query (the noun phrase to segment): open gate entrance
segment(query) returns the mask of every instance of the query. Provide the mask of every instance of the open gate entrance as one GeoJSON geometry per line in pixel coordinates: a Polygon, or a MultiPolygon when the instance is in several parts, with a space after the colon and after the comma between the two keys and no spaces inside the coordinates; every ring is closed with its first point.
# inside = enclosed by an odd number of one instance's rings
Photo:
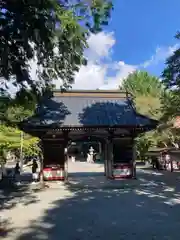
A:
{"type": "Polygon", "coordinates": [[[87,177],[94,180],[95,177],[101,177],[105,176],[105,163],[104,159],[105,159],[103,148],[104,142],[105,141],[101,138],[93,136],[89,137],[81,137],[74,139],[70,143],[67,148],[67,154],[66,152],[67,158],[67,163],[66,168],[68,172],[68,179],[73,179],[82,178],[80,179],[87,177]]]}

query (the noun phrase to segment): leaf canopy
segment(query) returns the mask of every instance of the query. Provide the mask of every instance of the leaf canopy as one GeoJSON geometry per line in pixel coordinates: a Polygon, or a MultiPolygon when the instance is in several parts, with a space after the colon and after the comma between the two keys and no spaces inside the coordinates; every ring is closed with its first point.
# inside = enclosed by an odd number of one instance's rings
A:
{"type": "Polygon", "coordinates": [[[102,30],[102,26],[107,25],[112,7],[112,1],[108,0],[77,0],[73,1],[63,0],[46,0],[40,1],[18,0],[0,0],[0,78],[2,78],[1,85],[1,90],[8,89],[10,85],[8,84],[12,84],[19,90],[17,95],[23,102],[25,97],[31,100],[32,96],[31,92],[38,95],[43,93],[43,89],[52,89],[53,85],[53,80],[58,80],[64,88],[68,88],[74,79],[74,75],[79,69],[81,65],[86,64],[87,60],[84,56],[84,50],[88,47],[87,43],[87,39],[90,33],[97,33],[102,30]],[[30,72],[35,62],[38,66],[36,70],[35,79],[31,79],[30,72]]]}

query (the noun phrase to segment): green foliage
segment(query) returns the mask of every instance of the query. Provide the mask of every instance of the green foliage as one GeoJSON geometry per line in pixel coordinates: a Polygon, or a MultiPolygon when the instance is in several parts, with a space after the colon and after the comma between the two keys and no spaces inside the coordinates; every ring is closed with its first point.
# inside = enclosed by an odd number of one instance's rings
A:
{"type": "Polygon", "coordinates": [[[179,129],[175,129],[171,126],[173,125],[168,124],[166,125],[164,125],[164,127],[162,129],[160,128],[157,130],[155,134],[156,134],[156,145],[159,147],[177,147],[176,143],[177,144],[179,142],[180,138],[180,133],[179,129]]]}
{"type": "Polygon", "coordinates": [[[53,89],[52,79],[60,79],[63,83],[63,87],[67,88],[73,81],[75,72],[79,70],[80,65],[86,64],[86,60],[84,56],[84,51],[87,47],[87,39],[90,32],[97,33],[102,30],[102,25],[107,25],[112,7],[112,1],[108,0],[74,0],[76,1],[55,0],[31,1],[25,0],[2,0],[0,3],[0,76],[5,79],[5,86],[7,89],[9,80],[19,89],[17,96],[21,99],[21,103],[26,100],[32,100],[35,92],[37,96],[47,89],[53,89]],[[38,67],[38,74],[39,82],[31,78],[29,73],[31,65],[30,61],[36,60],[38,67]]]}
{"type": "Polygon", "coordinates": [[[135,96],[146,96],[159,97],[159,94],[161,94],[163,87],[158,78],[147,73],[148,72],[140,71],[136,71],[128,76],[123,82],[122,87],[135,96]]]}
{"type": "Polygon", "coordinates": [[[3,144],[0,144],[0,165],[5,163],[6,161],[6,152],[8,145],[5,141],[3,144]]]}
{"type": "MultiPolygon", "coordinates": [[[[167,60],[166,62],[166,66],[162,74],[162,81],[165,85],[166,86],[166,90],[164,94],[164,96],[162,96],[162,107],[161,109],[163,114],[161,118],[161,119],[164,124],[161,130],[161,127],[160,129],[161,133],[166,139],[166,143],[173,145],[178,144],[179,146],[180,138],[180,134],[179,129],[175,129],[173,126],[174,118],[179,115],[180,111],[180,96],[179,92],[180,86],[180,49],[179,46],[167,60]]],[[[180,33],[178,32],[175,36],[177,40],[180,40],[180,33]]]]}
{"type": "MultiPolygon", "coordinates": [[[[154,118],[158,120],[162,118],[162,102],[161,104],[162,99],[167,100],[166,96],[164,92],[164,87],[157,77],[152,76],[146,72],[137,71],[137,72],[131,74],[123,81],[122,88],[133,94],[136,107],[137,111],[152,118],[154,118]]],[[[136,145],[138,158],[141,159],[146,160],[146,153],[151,147],[160,146],[162,145],[164,147],[166,143],[169,143],[170,136],[170,132],[163,131],[159,130],[156,130],[142,134],[136,139],[136,145]]]]}
{"type": "Polygon", "coordinates": [[[23,135],[23,139],[21,139],[21,131],[16,128],[7,126],[1,124],[0,127],[0,157],[2,162],[2,159],[5,160],[6,153],[10,152],[15,154],[18,158],[20,154],[21,142],[22,140],[23,142],[23,154],[25,157],[37,155],[39,154],[40,150],[38,146],[38,144],[39,140],[37,138],[33,138],[30,136],[26,134],[23,135]]]}
{"type": "MultiPolygon", "coordinates": [[[[1,122],[0,127],[0,162],[4,162],[6,159],[6,153],[11,152],[18,156],[19,156],[21,144],[21,131],[16,127],[18,122],[22,121],[25,118],[30,116],[33,112],[32,110],[29,110],[23,107],[18,105],[12,104],[12,102],[5,98],[1,98],[0,100],[0,104],[2,107],[0,111],[0,118],[1,122]]],[[[39,151],[39,147],[37,146],[38,142],[38,139],[32,137],[24,133],[23,138],[23,154],[24,156],[28,156],[37,155],[39,151]]]]}
{"type": "Polygon", "coordinates": [[[144,160],[144,162],[147,158],[147,155],[146,155],[149,149],[149,148],[153,146],[153,140],[147,135],[149,134],[144,134],[140,135],[140,136],[136,138],[136,145],[137,155],[137,159],[144,160]]]}
{"type": "Polygon", "coordinates": [[[26,118],[32,115],[33,113],[33,111],[28,109],[23,108],[25,107],[14,105],[16,106],[10,106],[10,107],[6,109],[6,118],[9,122],[14,123],[15,123],[15,124],[20,122],[26,118]]]}
{"type": "Polygon", "coordinates": [[[22,105],[17,102],[17,101],[12,99],[9,97],[2,94],[1,93],[0,100],[0,122],[7,125],[14,126],[14,128],[17,124],[18,123],[24,119],[32,115],[34,115],[33,114],[35,107],[35,101],[33,102],[32,100],[30,103],[22,105]]]}
{"type": "MultiPolygon", "coordinates": [[[[180,90],[180,48],[176,49],[173,54],[167,59],[166,63],[166,67],[163,72],[162,74],[163,82],[166,86],[168,88],[176,87],[176,89],[180,90]]],[[[180,40],[180,32],[178,32],[175,37],[176,37],[177,40],[180,40]]]]}
{"type": "Polygon", "coordinates": [[[149,95],[145,96],[137,95],[135,98],[135,105],[138,112],[152,118],[159,120],[161,117],[161,110],[160,112],[161,106],[161,101],[160,97],[156,97],[149,95]]]}
{"type": "Polygon", "coordinates": [[[164,122],[166,122],[171,121],[174,117],[179,116],[180,110],[180,97],[179,90],[175,89],[176,90],[168,89],[170,90],[166,90],[166,91],[162,97],[161,99],[162,103],[162,105],[161,109],[163,113],[161,120],[164,122]]]}
{"type": "Polygon", "coordinates": [[[173,128],[173,123],[174,117],[180,114],[180,95],[178,89],[173,90],[171,89],[165,90],[165,87],[162,82],[160,82],[158,78],[150,75],[146,72],[142,72],[138,71],[129,75],[124,81],[122,87],[133,94],[136,107],[137,111],[150,117],[160,120],[160,125],[156,130],[146,133],[137,138],[137,143],[138,157],[145,160],[145,154],[149,148],[154,147],[173,147],[180,142],[180,131],[173,128]]]}
{"type": "Polygon", "coordinates": [[[121,88],[131,93],[134,97],[135,103],[137,110],[137,111],[150,117],[152,117],[158,119],[160,118],[160,112],[159,110],[161,103],[160,99],[163,92],[163,85],[162,85],[157,77],[152,76],[146,72],[142,71],[136,71],[128,76],[123,82],[121,88]]]}

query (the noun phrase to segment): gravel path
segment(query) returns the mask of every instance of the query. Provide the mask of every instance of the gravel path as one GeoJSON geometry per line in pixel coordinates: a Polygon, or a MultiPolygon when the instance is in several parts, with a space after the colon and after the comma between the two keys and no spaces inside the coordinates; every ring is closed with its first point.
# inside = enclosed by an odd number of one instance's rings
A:
{"type": "MultiPolygon", "coordinates": [[[[149,183],[149,186],[144,187],[140,185],[134,188],[120,189],[100,189],[88,190],[82,189],[78,190],[68,189],[49,189],[38,192],[32,192],[27,189],[13,193],[12,198],[8,195],[5,196],[3,207],[1,209],[1,217],[7,221],[5,225],[7,232],[2,237],[6,240],[14,240],[45,239],[54,240],[58,239],[67,240],[97,240],[122,239],[131,240],[142,239],[146,240],[155,239],[167,239],[176,240],[180,238],[180,199],[179,176],[166,174],[156,173],[145,170],[138,170],[138,174],[140,181],[149,183]]],[[[1,198],[3,197],[3,193],[1,193],[1,198]]]]}

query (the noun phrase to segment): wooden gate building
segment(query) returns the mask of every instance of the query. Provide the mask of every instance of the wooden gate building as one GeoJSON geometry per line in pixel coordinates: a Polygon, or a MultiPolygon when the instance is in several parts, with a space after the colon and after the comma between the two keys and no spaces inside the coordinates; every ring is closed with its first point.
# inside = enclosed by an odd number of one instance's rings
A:
{"type": "MultiPolygon", "coordinates": [[[[83,91],[74,90],[65,92],[55,91],[49,96],[45,96],[39,104],[33,116],[20,123],[20,128],[27,133],[40,138],[43,146],[43,167],[47,169],[48,166],[59,166],[59,169],[53,177],[52,168],[48,168],[53,180],[54,179],[64,179],[64,174],[62,175],[65,165],[65,149],[70,141],[82,140],[83,141],[96,139],[102,143],[102,149],[105,165],[105,173],[108,178],[130,177],[129,178],[135,177],[135,166],[134,162],[135,158],[134,140],[140,133],[154,129],[157,125],[157,121],[149,118],[136,112],[133,102],[132,96],[126,92],[118,91],[92,90],[83,91]]],[[[44,176],[46,179],[46,173],[44,170],[44,176]]]]}

